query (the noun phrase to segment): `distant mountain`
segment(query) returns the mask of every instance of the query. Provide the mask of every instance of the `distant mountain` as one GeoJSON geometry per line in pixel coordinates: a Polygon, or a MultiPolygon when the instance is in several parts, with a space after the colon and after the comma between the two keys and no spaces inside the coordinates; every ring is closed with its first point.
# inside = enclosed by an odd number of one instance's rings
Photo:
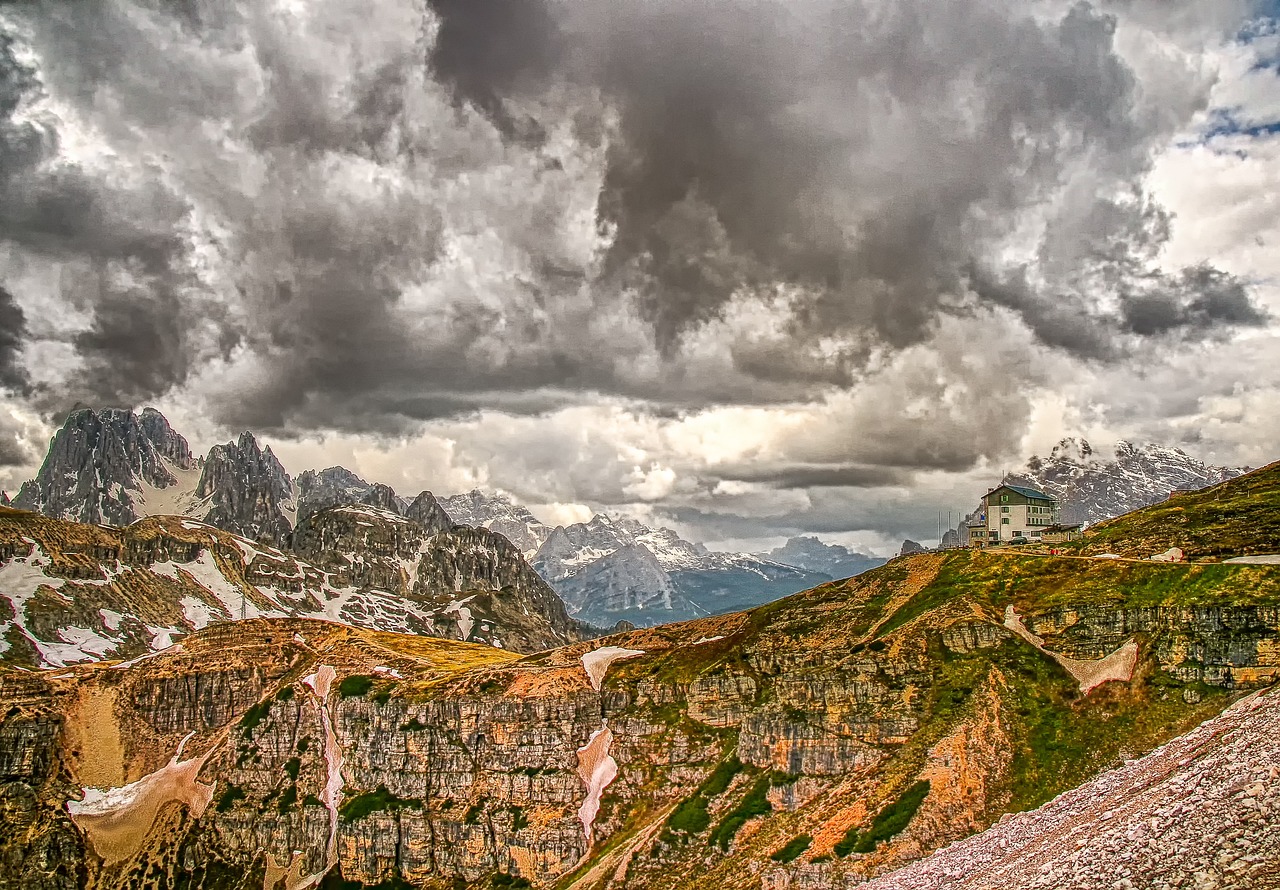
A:
{"type": "MultiPolygon", "coordinates": [[[[140,527],[151,536],[221,535],[190,583],[232,596],[247,590],[252,614],[324,617],[359,627],[439,635],[531,652],[581,638],[582,630],[555,593],[499,531],[459,529],[428,490],[409,503],[384,484],[370,483],[343,467],[303,472],[295,484],[271,450],[245,431],[235,441],[214,446],[204,460],[193,459],[187,444],[158,411],[74,411],[55,436],[38,477],[24,485],[15,506],[61,520],[122,528],[126,539],[140,527]],[[280,597],[240,576],[254,571],[247,562],[237,571],[224,555],[238,548],[250,562],[269,552],[288,562],[282,569],[265,558],[264,578],[311,578],[304,602],[280,597]],[[143,522],[154,515],[168,517],[158,527],[143,522]]],[[[166,626],[176,635],[202,626],[169,600],[189,594],[209,606],[208,621],[234,617],[188,585],[180,590],[146,581],[149,563],[128,569],[129,584],[106,562],[131,544],[90,548],[103,559],[82,569],[114,591],[107,611],[131,615],[141,589],[163,601],[144,613],[174,617],[166,626]]],[[[34,577],[28,569],[11,567],[22,558],[46,559],[17,543],[7,558],[0,540],[0,571],[34,577]]],[[[92,619],[76,620],[67,625],[99,649],[102,631],[92,619]]],[[[141,635],[102,651],[132,652],[141,635]]],[[[190,545],[181,546],[179,563],[200,559],[190,545]]],[[[513,522],[524,522],[520,509],[505,501],[513,522]]],[[[73,528],[66,533],[74,538],[87,534],[73,528]]],[[[32,627],[50,627],[43,618],[32,627]]]]}
{"type": "Polygon", "coordinates": [[[552,528],[539,520],[525,507],[515,504],[506,495],[478,490],[443,498],[439,504],[448,516],[456,523],[473,527],[489,529],[505,536],[520,549],[527,559],[531,559],[552,532],[552,528]]]}
{"type": "Polygon", "coordinates": [[[758,555],[762,558],[826,575],[834,579],[848,578],[885,563],[885,559],[853,551],[840,545],[826,543],[814,536],[791,537],[782,547],[758,555]]]}
{"type": "Polygon", "coordinates": [[[315,512],[300,525],[296,554],[185,517],[146,517],[123,529],[53,519],[0,506],[0,656],[7,662],[36,667],[55,667],[101,659],[130,658],[167,648],[184,635],[218,621],[280,616],[319,618],[361,628],[466,640],[531,653],[584,638],[582,627],[567,616],[564,605],[504,538],[486,531],[465,529],[434,532],[396,514],[374,508],[342,506],[315,512]]]}
{"type": "Polygon", "coordinates": [[[1085,439],[1065,438],[1058,443],[1047,458],[1031,457],[1024,472],[1007,475],[1003,482],[1035,487],[1059,500],[1063,523],[1096,522],[1165,500],[1173,491],[1199,489],[1242,475],[1247,469],[1207,465],[1176,448],[1152,444],[1137,446],[1124,440],[1118,443],[1110,460],[1096,454],[1085,439]]]}
{"type": "Polygon", "coordinates": [[[547,537],[532,560],[533,567],[562,595],[574,616],[604,627],[623,619],[642,627],[733,611],[766,602],[828,581],[832,576],[748,554],[718,553],[683,539],[671,529],[648,527],[632,518],[597,514],[588,522],[555,528],[547,537]]]}
{"type": "Polygon", "coordinates": [[[201,518],[210,524],[250,539],[282,546],[288,542],[297,512],[292,480],[268,446],[262,450],[253,435],[246,431],[234,442],[215,446],[211,449],[196,490],[196,496],[209,507],[201,518]]]}
{"type": "Polygon", "coordinates": [[[200,463],[193,458],[185,439],[174,431],[160,413],[148,407],[139,414],[120,409],[93,410],[83,407],[72,412],[52,439],[45,459],[35,479],[23,484],[12,505],[53,517],[94,524],[126,525],[155,512],[183,512],[195,506],[194,491],[200,476],[200,463]]]}

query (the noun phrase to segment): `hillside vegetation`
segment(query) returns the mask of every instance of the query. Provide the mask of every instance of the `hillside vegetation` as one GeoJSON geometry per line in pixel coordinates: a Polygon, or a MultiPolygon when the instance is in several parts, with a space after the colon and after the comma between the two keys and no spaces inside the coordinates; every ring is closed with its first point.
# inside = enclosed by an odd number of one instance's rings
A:
{"type": "Polygon", "coordinates": [[[1124,556],[1143,558],[1176,547],[1181,548],[1190,560],[1214,560],[1242,555],[1280,553],[1280,461],[1257,470],[1199,491],[1175,495],[1165,502],[1125,514],[1092,527],[1074,549],[1086,554],[1111,552],[1124,556]]]}

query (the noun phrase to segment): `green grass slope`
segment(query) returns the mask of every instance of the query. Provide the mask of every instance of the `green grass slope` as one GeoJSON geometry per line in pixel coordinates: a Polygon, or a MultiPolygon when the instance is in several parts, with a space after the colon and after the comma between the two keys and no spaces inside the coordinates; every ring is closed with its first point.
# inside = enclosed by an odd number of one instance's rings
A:
{"type": "Polygon", "coordinates": [[[1280,465],[1280,460],[1255,471],[1196,492],[1176,495],[1164,502],[1095,525],[1075,548],[1086,554],[1110,552],[1141,559],[1177,546],[1181,548],[1189,559],[1217,559],[1253,554],[1280,553],[1280,465]]]}

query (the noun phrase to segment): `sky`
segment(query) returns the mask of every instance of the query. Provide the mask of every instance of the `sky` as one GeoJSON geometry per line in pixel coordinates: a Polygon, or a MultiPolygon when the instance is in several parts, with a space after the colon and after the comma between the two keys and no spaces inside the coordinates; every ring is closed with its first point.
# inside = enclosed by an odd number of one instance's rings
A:
{"type": "Polygon", "coordinates": [[[290,471],[338,464],[404,491],[504,490],[552,523],[617,509],[719,547],[762,547],[803,532],[885,553],[906,537],[933,539],[939,512],[969,510],[986,488],[1065,436],[1082,436],[1104,451],[1121,439],[1175,445],[1212,464],[1260,466],[1280,456],[1280,40],[1275,4],[1235,0],[630,0],[112,0],[36,3],[0,5],[0,485],[12,491],[37,470],[50,434],[73,406],[159,407],[199,452],[248,428],[271,445],[290,471]]]}

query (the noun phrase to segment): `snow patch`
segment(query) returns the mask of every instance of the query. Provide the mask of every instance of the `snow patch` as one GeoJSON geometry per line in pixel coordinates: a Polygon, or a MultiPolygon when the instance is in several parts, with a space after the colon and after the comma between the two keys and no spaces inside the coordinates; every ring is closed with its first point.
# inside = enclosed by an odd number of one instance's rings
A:
{"type": "Polygon", "coordinates": [[[1237,557],[1222,560],[1227,564],[1264,565],[1280,565],[1280,554],[1264,554],[1260,555],[1256,555],[1237,557]]]}
{"type": "Polygon", "coordinates": [[[608,668],[614,661],[636,657],[645,654],[643,650],[633,650],[620,647],[609,646],[599,648],[584,654],[581,659],[585,671],[594,690],[600,691],[608,668]]]}
{"type": "Polygon", "coordinates": [[[1057,662],[1079,683],[1079,691],[1084,694],[1110,680],[1126,682],[1130,679],[1137,662],[1138,646],[1135,640],[1130,639],[1113,652],[1101,659],[1091,660],[1075,659],[1055,653],[1045,648],[1042,639],[1027,629],[1012,604],[1006,608],[1004,626],[1057,662]]]}
{"type": "Polygon", "coordinates": [[[578,773],[587,790],[587,794],[577,813],[589,847],[593,841],[593,825],[598,814],[604,789],[616,779],[619,767],[610,753],[613,736],[606,723],[592,734],[586,745],[577,749],[578,773]]]}
{"type": "Polygon", "coordinates": [[[204,755],[184,762],[181,757],[185,744],[195,733],[189,733],[178,746],[177,751],[168,764],[136,781],[117,788],[102,789],[90,787],[83,788],[81,800],[67,800],[66,809],[73,822],[88,835],[95,852],[108,864],[129,858],[140,850],[162,806],[171,801],[183,802],[196,820],[200,818],[213,798],[214,784],[198,782],[197,775],[214,749],[210,748],[204,755]]]}

